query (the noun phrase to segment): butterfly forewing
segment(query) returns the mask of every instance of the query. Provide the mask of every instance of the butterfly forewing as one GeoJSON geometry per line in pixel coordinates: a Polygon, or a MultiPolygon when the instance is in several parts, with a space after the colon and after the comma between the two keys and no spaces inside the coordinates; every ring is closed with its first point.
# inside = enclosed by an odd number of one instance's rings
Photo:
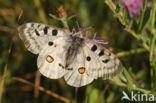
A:
{"type": "Polygon", "coordinates": [[[30,51],[35,54],[37,54],[41,51],[39,50],[42,50],[46,44],[48,44],[49,41],[53,41],[65,35],[66,35],[66,31],[62,29],[57,28],[52,26],[47,25],[38,23],[27,23],[25,24],[24,24],[20,26],[19,27],[18,29],[20,38],[23,40],[25,45],[28,49],[30,51]]]}

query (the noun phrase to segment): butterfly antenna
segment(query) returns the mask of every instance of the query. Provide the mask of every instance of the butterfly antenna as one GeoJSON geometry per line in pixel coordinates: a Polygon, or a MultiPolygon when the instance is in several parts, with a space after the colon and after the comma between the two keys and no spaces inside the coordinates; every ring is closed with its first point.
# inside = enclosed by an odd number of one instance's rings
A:
{"type": "Polygon", "coordinates": [[[91,29],[95,29],[95,26],[90,26],[84,29],[87,31],[91,29]]]}
{"type": "Polygon", "coordinates": [[[80,28],[80,25],[76,19],[76,21],[77,27],[80,28]]]}
{"type": "Polygon", "coordinates": [[[97,32],[95,32],[93,39],[93,41],[96,37],[97,32]]]}

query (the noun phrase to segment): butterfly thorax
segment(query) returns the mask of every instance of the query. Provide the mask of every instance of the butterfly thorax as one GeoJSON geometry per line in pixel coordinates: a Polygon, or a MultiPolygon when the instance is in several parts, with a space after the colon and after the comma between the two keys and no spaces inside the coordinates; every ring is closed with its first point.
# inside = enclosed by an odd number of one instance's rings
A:
{"type": "Polygon", "coordinates": [[[84,39],[77,36],[72,36],[71,34],[70,38],[71,36],[72,41],[71,45],[72,43],[71,47],[74,49],[77,49],[81,46],[83,41],[84,41],[84,39]]]}

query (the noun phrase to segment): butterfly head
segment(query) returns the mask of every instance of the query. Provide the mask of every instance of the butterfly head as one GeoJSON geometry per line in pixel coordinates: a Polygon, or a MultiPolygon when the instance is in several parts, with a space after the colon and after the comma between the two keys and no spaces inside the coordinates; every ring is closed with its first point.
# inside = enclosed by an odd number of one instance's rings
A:
{"type": "Polygon", "coordinates": [[[70,35],[71,38],[73,43],[76,43],[77,45],[82,43],[84,39],[78,35],[70,35]]]}

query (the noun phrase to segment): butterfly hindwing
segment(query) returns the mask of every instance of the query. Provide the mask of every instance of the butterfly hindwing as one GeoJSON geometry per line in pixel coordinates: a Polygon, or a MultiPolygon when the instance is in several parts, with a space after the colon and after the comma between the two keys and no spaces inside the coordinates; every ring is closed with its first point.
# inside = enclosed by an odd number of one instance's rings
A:
{"type": "Polygon", "coordinates": [[[35,54],[38,54],[40,51],[41,50],[43,49],[45,44],[46,44],[50,41],[54,41],[54,40],[58,39],[58,38],[63,36],[66,35],[66,31],[65,31],[62,29],[57,28],[49,25],[37,23],[27,23],[25,24],[24,24],[20,26],[19,27],[18,29],[20,38],[24,41],[24,43],[28,50],[35,54]]]}
{"type": "Polygon", "coordinates": [[[49,46],[50,45],[43,45],[45,46],[43,50],[40,51],[37,61],[37,63],[39,70],[41,73],[42,74],[47,77],[52,79],[56,79],[62,77],[66,72],[65,65],[66,61],[66,57],[68,45],[66,39],[63,38],[65,37],[62,37],[60,38],[56,40],[55,39],[53,45],[49,46]]]}
{"type": "Polygon", "coordinates": [[[86,70],[88,71],[86,71],[88,75],[95,78],[96,80],[98,77],[102,77],[103,79],[107,79],[114,76],[122,71],[122,65],[117,57],[107,49],[103,47],[100,45],[95,44],[95,43],[90,40],[86,40],[85,45],[84,44],[83,48],[86,58],[86,63],[85,61],[86,67],[86,68],[90,68],[86,70]]]}
{"type": "Polygon", "coordinates": [[[68,65],[67,70],[68,70],[64,77],[66,82],[68,83],[66,84],[68,84],[75,87],[80,87],[86,85],[90,83],[95,79],[91,77],[86,74],[87,69],[88,69],[90,68],[85,68],[86,66],[85,67],[85,62],[84,53],[82,52],[84,52],[80,47],[77,52],[76,55],[72,55],[74,56],[74,58],[70,64],[68,65]]]}

